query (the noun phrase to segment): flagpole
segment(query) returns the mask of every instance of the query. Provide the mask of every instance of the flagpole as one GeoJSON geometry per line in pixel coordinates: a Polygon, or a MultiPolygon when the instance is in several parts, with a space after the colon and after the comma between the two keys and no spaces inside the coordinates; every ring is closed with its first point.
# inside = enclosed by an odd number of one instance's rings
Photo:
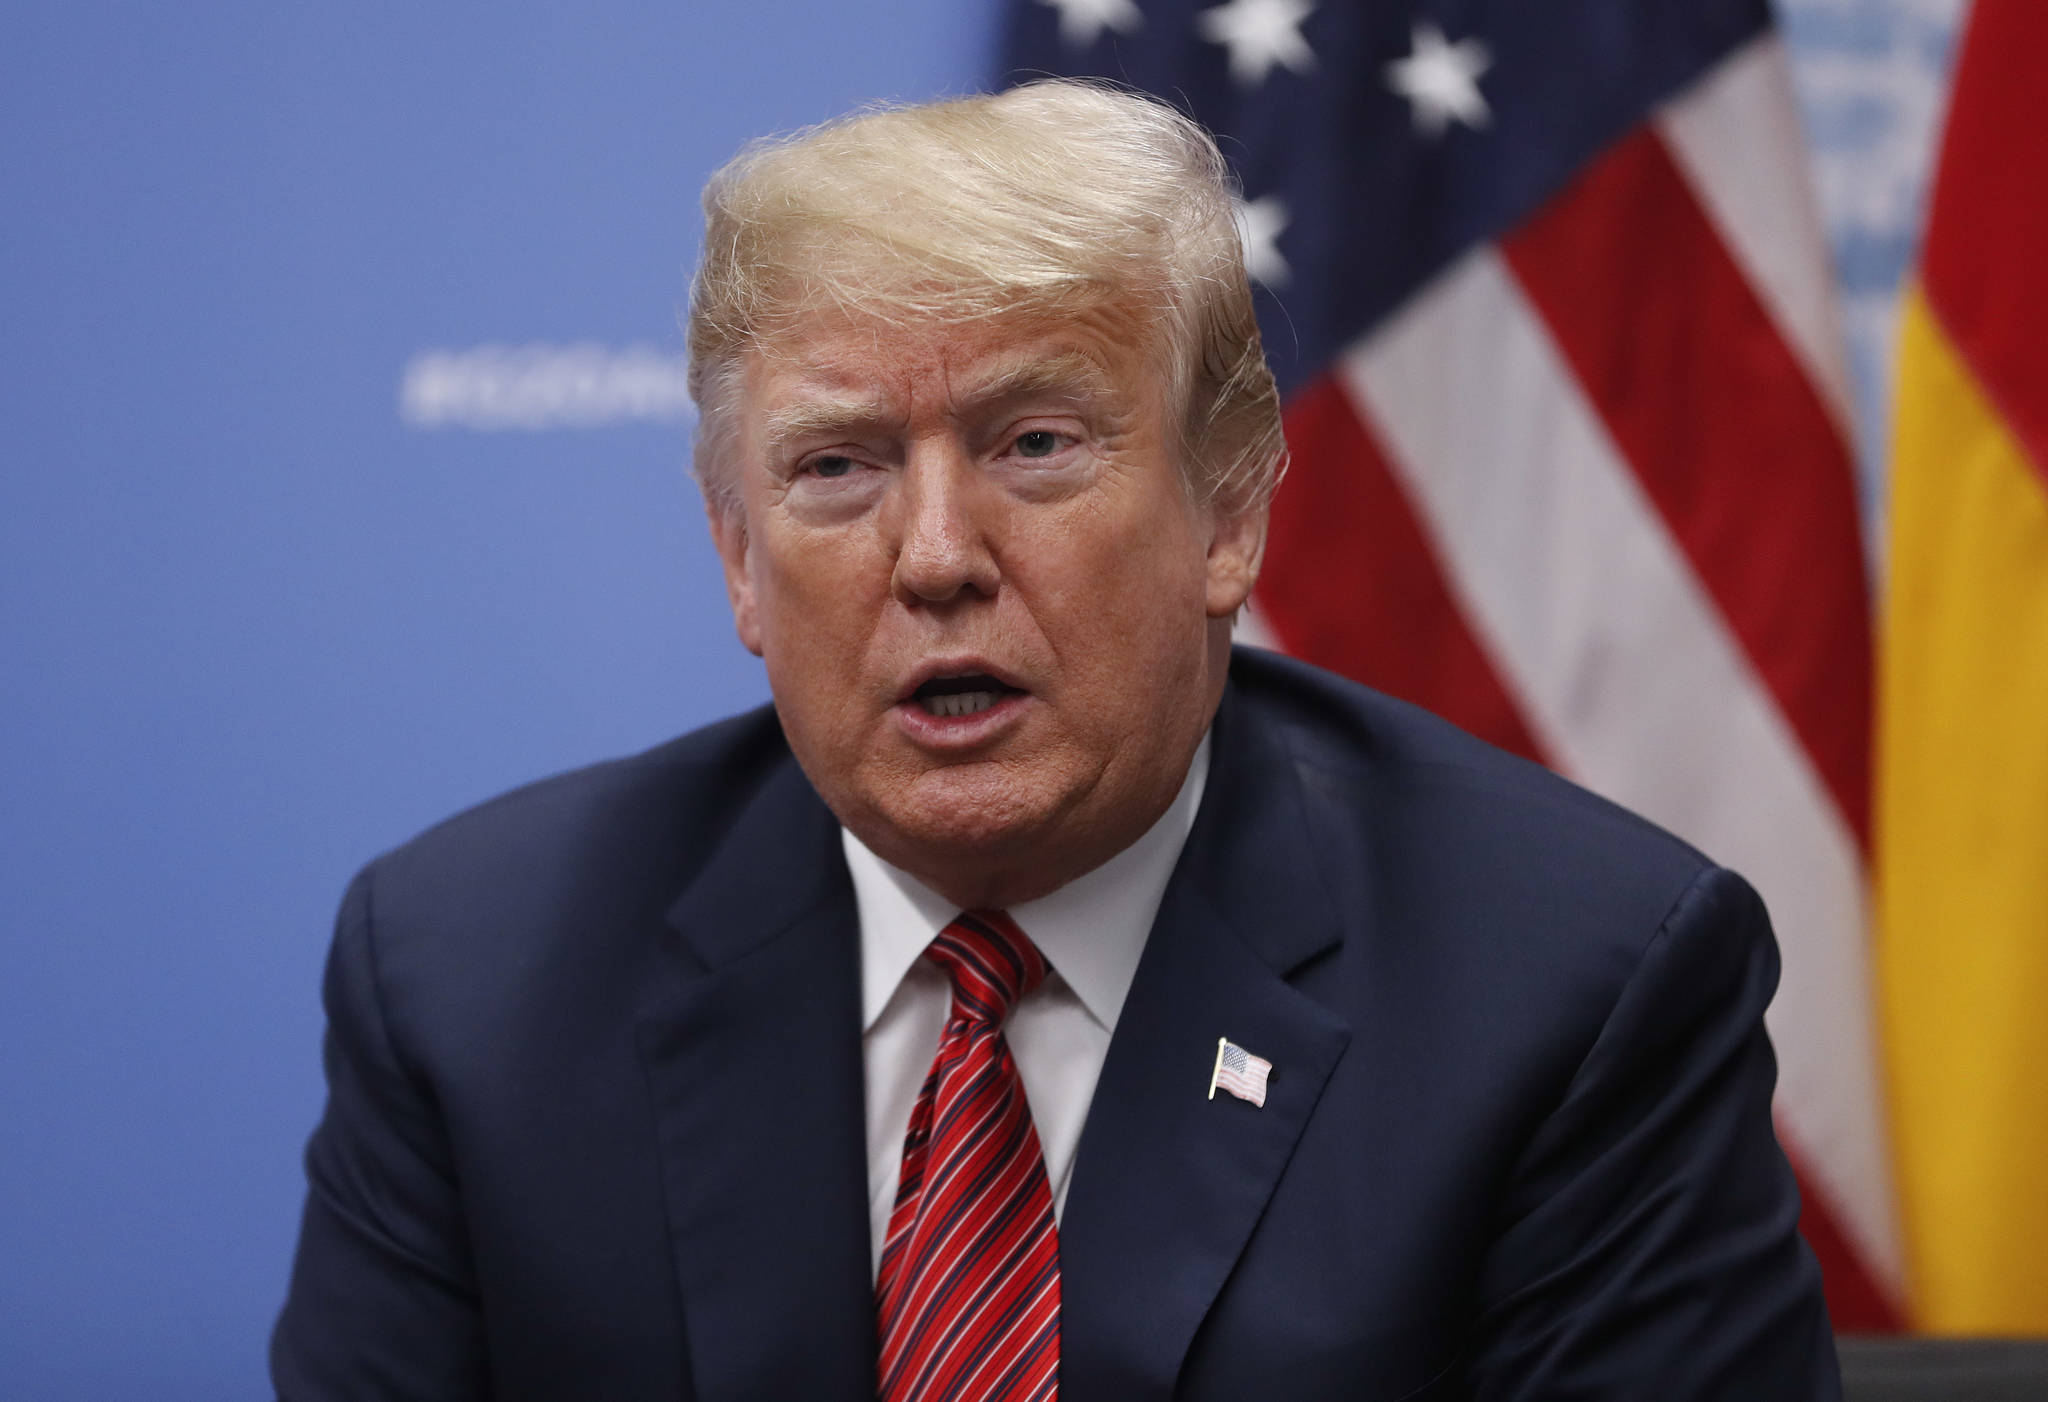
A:
{"type": "Polygon", "coordinates": [[[1209,1084],[1207,1098],[1213,1100],[1218,1077],[1220,1076],[1221,1060],[1229,1040],[1225,1037],[1219,1037],[1215,1061],[1212,1067],[1212,1076],[1209,1084]]]}

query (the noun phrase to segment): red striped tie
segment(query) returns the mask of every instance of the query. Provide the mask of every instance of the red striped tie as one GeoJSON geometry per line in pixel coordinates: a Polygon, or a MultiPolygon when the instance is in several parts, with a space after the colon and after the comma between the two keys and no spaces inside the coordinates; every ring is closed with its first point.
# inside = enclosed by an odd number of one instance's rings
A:
{"type": "Polygon", "coordinates": [[[1011,1005],[1042,983],[1049,966],[1021,930],[1001,911],[962,914],[935,938],[926,954],[951,975],[954,1002],[934,1062],[910,1117],[900,1178],[876,1285],[881,1344],[878,1393],[882,1402],[1037,1402],[1058,1396],[1060,1285],[1057,1234],[1047,1173],[1021,1080],[1001,1029],[1011,1005]]]}

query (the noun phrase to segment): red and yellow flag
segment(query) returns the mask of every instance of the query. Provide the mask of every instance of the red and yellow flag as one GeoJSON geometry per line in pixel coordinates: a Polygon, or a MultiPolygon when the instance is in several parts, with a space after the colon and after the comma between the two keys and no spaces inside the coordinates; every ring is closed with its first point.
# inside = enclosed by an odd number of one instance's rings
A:
{"type": "Polygon", "coordinates": [[[2048,123],[2041,105],[2041,58],[2048,53],[2048,5],[2039,0],[1977,0],[1962,47],[1920,275],[1904,311],[1890,509],[1890,547],[1881,664],[1878,815],[1879,957],[1900,1203],[1918,1327],[1935,1332],[2048,1333],[2048,123]]]}

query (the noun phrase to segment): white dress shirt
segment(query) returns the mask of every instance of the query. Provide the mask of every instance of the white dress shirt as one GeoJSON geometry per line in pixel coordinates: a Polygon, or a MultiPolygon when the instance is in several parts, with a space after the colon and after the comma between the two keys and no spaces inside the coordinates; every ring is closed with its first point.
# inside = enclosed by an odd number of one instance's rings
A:
{"type": "MultiPolygon", "coordinates": [[[[1161,900],[1198,809],[1207,776],[1210,742],[1205,735],[1173,804],[1142,837],[1106,863],[1047,896],[1007,911],[1052,967],[1042,987],[1019,1001],[1005,1024],[1006,1039],[1018,1066],[1046,1164],[1056,1218],[1063,1210],[1079,1137],[1115,1026],[1161,900]]],[[[842,828],[843,847],[855,890],[860,930],[872,1260],[878,1267],[897,1190],[903,1144],[913,1107],[934,1059],[952,999],[949,977],[920,956],[960,909],[873,853],[856,837],[842,828]]]]}

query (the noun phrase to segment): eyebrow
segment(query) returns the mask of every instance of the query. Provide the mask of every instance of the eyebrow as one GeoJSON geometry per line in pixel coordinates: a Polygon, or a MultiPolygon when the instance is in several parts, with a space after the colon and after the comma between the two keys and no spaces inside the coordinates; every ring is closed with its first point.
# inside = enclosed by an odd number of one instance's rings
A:
{"type": "Polygon", "coordinates": [[[977,405],[1049,393],[1105,394],[1114,392],[1114,385],[1101,364],[1078,350],[1067,350],[999,366],[973,383],[961,397],[964,404],[977,405]]]}
{"type": "Polygon", "coordinates": [[[803,401],[774,411],[765,416],[762,427],[762,440],[771,457],[780,456],[790,442],[810,438],[836,438],[875,424],[890,414],[886,404],[878,397],[822,398],[803,401]]]}
{"type": "MultiPolygon", "coordinates": [[[[959,399],[963,409],[1053,393],[1081,396],[1108,395],[1116,388],[1099,362],[1074,349],[998,365],[969,382],[959,399]]],[[[822,396],[795,403],[768,413],[762,422],[762,440],[771,456],[779,456],[792,441],[814,438],[833,438],[855,434],[894,416],[894,411],[883,397],[858,395],[842,397],[822,396]]]]}

